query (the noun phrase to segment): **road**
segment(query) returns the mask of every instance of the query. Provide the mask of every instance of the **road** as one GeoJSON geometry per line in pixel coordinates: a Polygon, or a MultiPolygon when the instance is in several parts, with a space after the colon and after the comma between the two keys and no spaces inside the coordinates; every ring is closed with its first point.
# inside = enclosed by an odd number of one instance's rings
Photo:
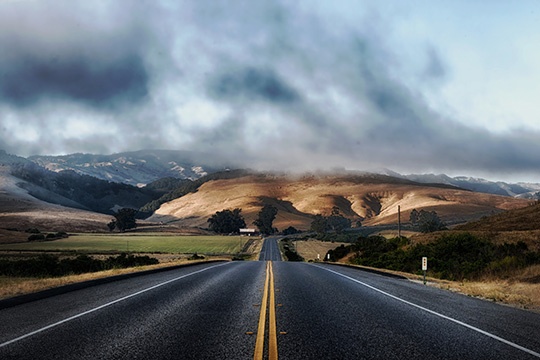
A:
{"type": "Polygon", "coordinates": [[[281,237],[271,237],[273,238],[268,238],[264,240],[263,246],[260,253],[259,260],[262,261],[281,261],[282,259],[278,244],[278,242],[281,237]]]}
{"type": "Polygon", "coordinates": [[[540,351],[540,314],[500,305],[402,280],[331,265],[283,262],[275,260],[276,239],[266,240],[262,261],[203,264],[104,284],[0,310],[0,359],[256,359],[261,358],[280,359],[539,359],[540,351]]]}

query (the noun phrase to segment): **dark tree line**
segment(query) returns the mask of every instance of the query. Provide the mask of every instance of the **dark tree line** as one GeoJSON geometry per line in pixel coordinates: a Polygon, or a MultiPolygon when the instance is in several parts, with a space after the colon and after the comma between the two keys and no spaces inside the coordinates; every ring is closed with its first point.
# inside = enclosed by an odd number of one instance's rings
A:
{"type": "Polygon", "coordinates": [[[340,212],[338,207],[334,205],[330,216],[326,217],[322,215],[318,214],[314,216],[312,221],[310,230],[315,232],[319,235],[324,235],[327,231],[332,231],[338,234],[342,233],[345,229],[349,229],[351,226],[351,220],[344,217],[340,212]]]}
{"type": "MultiPolygon", "coordinates": [[[[72,170],[64,170],[57,173],[46,169],[34,164],[26,165],[14,166],[11,173],[16,177],[43,188],[70,200],[82,206],[83,209],[87,209],[106,214],[112,214],[111,208],[118,204],[124,204],[138,208],[156,197],[156,193],[148,189],[140,188],[131,185],[106,181],[87,175],[79,174],[72,170]]],[[[33,192],[31,188],[28,189],[33,196],[48,202],[54,202],[58,200],[49,195],[39,192],[33,192]]],[[[69,206],[76,206],[72,202],[69,206]]]]}
{"type": "MultiPolygon", "coordinates": [[[[216,212],[212,217],[207,220],[210,229],[218,233],[228,234],[231,233],[238,233],[241,228],[245,228],[246,224],[241,212],[240,207],[232,210],[225,210],[216,212]]],[[[266,234],[271,234],[277,231],[273,227],[273,222],[278,210],[273,205],[265,205],[258,214],[258,218],[254,221],[254,225],[256,225],[261,233],[266,234]]]]}

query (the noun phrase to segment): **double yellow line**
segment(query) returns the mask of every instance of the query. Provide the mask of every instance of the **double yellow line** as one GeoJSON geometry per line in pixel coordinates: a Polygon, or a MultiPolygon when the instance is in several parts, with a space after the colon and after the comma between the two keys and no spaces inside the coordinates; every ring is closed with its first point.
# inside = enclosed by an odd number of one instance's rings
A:
{"type": "Polygon", "coordinates": [[[264,339],[266,324],[266,315],[269,295],[270,295],[269,306],[269,360],[277,360],[277,336],[276,329],[275,306],[275,301],[274,276],[271,261],[267,261],[266,268],[266,277],[259,321],[256,344],[254,356],[254,360],[262,360],[264,351],[264,339]]]}

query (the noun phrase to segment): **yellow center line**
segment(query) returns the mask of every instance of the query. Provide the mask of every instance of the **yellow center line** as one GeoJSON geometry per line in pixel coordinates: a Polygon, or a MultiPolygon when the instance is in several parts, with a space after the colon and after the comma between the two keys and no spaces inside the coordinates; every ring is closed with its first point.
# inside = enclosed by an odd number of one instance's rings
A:
{"type": "Polygon", "coordinates": [[[269,360],[277,360],[278,357],[276,328],[275,307],[274,284],[274,276],[273,271],[272,262],[270,262],[270,302],[269,307],[270,305],[269,314],[269,360]]]}
{"type": "Polygon", "coordinates": [[[277,333],[276,329],[275,306],[274,283],[274,277],[272,263],[270,260],[266,267],[266,278],[264,288],[263,299],[261,305],[261,309],[258,328],[256,344],[254,356],[254,360],[262,360],[264,352],[264,339],[266,323],[266,312],[268,301],[268,296],[270,292],[269,315],[269,360],[278,360],[277,352],[277,333]]]}
{"type": "Polygon", "coordinates": [[[266,271],[266,278],[264,288],[263,299],[261,305],[261,310],[259,320],[259,325],[258,327],[256,344],[254,356],[254,360],[263,360],[264,344],[264,339],[266,316],[266,312],[268,296],[269,271],[269,262],[267,262],[266,271]]]}

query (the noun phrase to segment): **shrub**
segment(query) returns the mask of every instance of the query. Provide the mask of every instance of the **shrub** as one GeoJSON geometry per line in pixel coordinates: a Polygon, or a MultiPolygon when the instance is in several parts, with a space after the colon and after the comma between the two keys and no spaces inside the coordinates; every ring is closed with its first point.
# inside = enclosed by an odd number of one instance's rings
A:
{"type": "Polygon", "coordinates": [[[33,259],[12,261],[10,260],[0,260],[0,275],[16,277],[47,277],[62,276],[72,274],[79,274],[89,272],[93,272],[115,268],[122,268],[139,266],[157,264],[159,260],[145,256],[137,256],[122,254],[116,257],[110,257],[105,260],[94,259],[87,255],[80,255],[73,259],[67,258],[59,261],[58,257],[50,255],[42,255],[33,259]]]}
{"type": "Polygon", "coordinates": [[[528,251],[526,244],[522,242],[511,244],[506,243],[498,246],[486,239],[480,238],[469,233],[451,233],[443,235],[431,243],[408,246],[408,240],[396,238],[388,240],[380,236],[362,237],[358,238],[357,242],[349,246],[341,246],[327,253],[332,261],[336,261],[352,252],[357,252],[350,262],[355,264],[389,269],[414,273],[420,272],[421,258],[427,256],[429,263],[429,273],[434,276],[451,280],[460,280],[477,277],[487,273],[503,274],[515,269],[529,265],[540,263],[540,252],[535,253],[528,251]]]}
{"type": "Polygon", "coordinates": [[[283,235],[292,235],[302,232],[291,226],[290,226],[282,231],[283,235]]]}
{"type": "Polygon", "coordinates": [[[46,237],[42,234],[32,234],[34,235],[30,235],[28,238],[29,241],[35,241],[44,240],[45,238],[46,237]]]}

